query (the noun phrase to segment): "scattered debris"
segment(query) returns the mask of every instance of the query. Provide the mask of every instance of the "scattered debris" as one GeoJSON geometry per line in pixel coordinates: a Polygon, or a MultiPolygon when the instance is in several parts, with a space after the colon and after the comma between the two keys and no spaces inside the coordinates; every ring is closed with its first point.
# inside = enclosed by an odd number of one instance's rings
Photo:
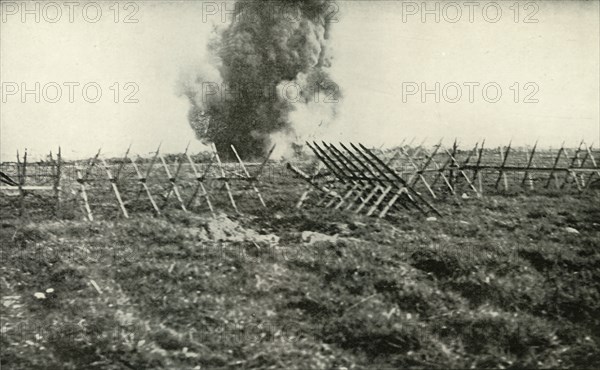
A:
{"type": "Polygon", "coordinates": [[[94,287],[99,294],[102,294],[102,291],[98,285],[94,280],[90,280],[91,285],[94,287]]]}
{"type": "Polygon", "coordinates": [[[224,215],[220,215],[215,219],[209,220],[206,226],[206,229],[211,241],[237,241],[239,242],[248,241],[260,244],[275,245],[279,243],[279,237],[274,234],[260,234],[254,230],[242,227],[238,222],[231,219],[224,215]]]}
{"type": "Polygon", "coordinates": [[[332,236],[317,232],[309,231],[303,231],[301,235],[301,237],[302,241],[311,245],[318,242],[330,242],[335,243],[338,239],[338,234],[336,234],[332,236]]]}

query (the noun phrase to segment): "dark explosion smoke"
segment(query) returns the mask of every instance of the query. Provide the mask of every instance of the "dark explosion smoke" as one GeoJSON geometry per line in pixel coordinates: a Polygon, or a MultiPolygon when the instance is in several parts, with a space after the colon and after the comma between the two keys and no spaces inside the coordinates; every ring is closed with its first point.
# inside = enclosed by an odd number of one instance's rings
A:
{"type": "MultiPolygon", "coordinates": [[[[230,144],[234,145],[243,158],[262,157],[272,144],[272,134],[277,133],[292,137],[296,136],[296,131],[288,116],[300,105],[319,103],[326,99],[334,100],[339,97],[339,90],[328,74],[327,69],[331,64],[328,42],[333,3],[329,0],[296,0],[283,2],[261,1],[237,1],[236,14],[225,28],[215,30],[215,34],[209,46],[212,67],[210,71],[196,71],[193,80],[183,83],[183,92],[189,99],[192,105],[188,118],[198,138],[204,142],[214,142],[219,152],[225,155],[231,154],[230,144]]],[[[320,122],[309,122],[317,126],[320,122]]]]}

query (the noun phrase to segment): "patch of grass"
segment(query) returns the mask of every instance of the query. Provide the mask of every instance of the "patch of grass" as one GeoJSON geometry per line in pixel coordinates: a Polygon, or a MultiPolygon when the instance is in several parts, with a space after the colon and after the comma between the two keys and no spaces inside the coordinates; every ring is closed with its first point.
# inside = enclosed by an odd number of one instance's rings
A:
{"type": "Polygon", "coordinates": [[[437,204],[444,216],[431,223],[412,213],[396,214],[385,220],[318,208],[295,209],[281,204],[293,205],[305,186],[296,184],[294,188],[270,186],[272,200],[281,201],[265,212],[250,202],[243,204],[249,210],[242,216],[217,218],[167,209],[163,217],[134,213],[129,220],[57,220],[47,216],[23,223],[16,219],[3,219],[0,229],[2,286],[2,365],[17,369],[30,369],[215,368],[345,368],[600,367],[600,296],[599,292],[600,268],[598,195],[563,196],[513,194],[437,204]],[[336,238],[311,243],[301,238],[305,230],[336,238]],[[23,334],[16,328],[39,323],[45,330],[26,330],[23,334]],[[577,228],[579,235],[566,232],[565,227],[577,228]],[[35,298],[34,293],[44,293],[46,298],[35,298]],[[270,240],[270,232],[281,238],[270,240]]]}

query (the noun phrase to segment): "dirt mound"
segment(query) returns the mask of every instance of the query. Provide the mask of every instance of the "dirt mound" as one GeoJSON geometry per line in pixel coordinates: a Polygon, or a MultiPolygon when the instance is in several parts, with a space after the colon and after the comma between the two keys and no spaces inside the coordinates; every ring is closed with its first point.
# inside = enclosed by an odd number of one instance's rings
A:
{"type": "Polygon", "coordinates": [[[213,241],[221,241],[238,242],[249,241],[257,243],[266,243],[270,245],[277,244],[279,241],[279,237],[274,234],[261,234],[252,229],[246,228],[241,225],[236,221],[229,218],[225,215],[219,215],[217,218],[209,220],[205,226],[209,239],[213,241]]]}

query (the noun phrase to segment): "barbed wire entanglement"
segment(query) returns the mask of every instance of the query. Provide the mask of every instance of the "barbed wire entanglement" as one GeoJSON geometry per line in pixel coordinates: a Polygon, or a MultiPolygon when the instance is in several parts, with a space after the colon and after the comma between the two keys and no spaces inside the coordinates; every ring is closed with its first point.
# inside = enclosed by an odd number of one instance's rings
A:
{"type": "Polygon", "coordinates": [[[22,156],[17,151],[17,162],[3,162],[0,167],[2,184],[0,190],[5,197],[17,199],[11,203],[20,217],[29,209],[52,208],[54,215],[59,217],[75,208],[88,220],[93,221],[97,214],[107,217],[118,215],[128,219],[131,212],[149,211],[160,216],[164,209],[176,207],[185,212],[209,212],[215,217],[215,203],[241,215],[238,198],[250,193],[258,200],[260,207],[266,208],[266,204],[259,190],[260,177],[275,147],[273,146],[264,160],[258,163],[244,163],[232,145],[231,149],[237,159],[237,163],[223,163],[213,144],[211,152],[190,155],[187,147],[182,154],[162,154],[159,146],[150,158],[130,156],[130,147],[121,158],[103,158],[101,148],[90,160],[64,161],[60,147],[55,155],[51,152],[45,159],[28,163],[26,150],[22,156]],[[227,195],[227,203],[210,195],[223,190],[227,195]]]}
{"type": "Polygon", "coordinates": [[[26,152],[17,155],[17,162],[0,163],[2,206],[12,209],[19,216],[50,209],[56,217],[81,216],[87,219],[119,217],[128,218],[132,212],[150,212],[159,216],[167,209],[179,209],[184,212],[205,213],[214,216],[219,212],[241,214],[245,210],[265,209],[281,199],[266,200],[259,189],[268,185],[267,191],[284,186],[292,186],[283,177],[293,180],[302,194],[294,207],[322,207],[382,218],[391,213],[412,211],[442,216],[436,205],[451,199],[482,198],[485,194],[530,193],[546,192],[579,194],[600,189],[599,151],[582,141],[577,148],[541,149],[536,143],[531,147],[515,147],[511,145],[489,148],[485,146],[485,140],[471,148],[461,149],[456,141],[446,148],[441,140],[433,146],[405,144],[389,149],[368,148],[361,144],[306,143],[311,158],[285,163],[271,159],[274,145],[263,160],[251,163],[242,161],[235,148],[230,146],[236,162],[223,162],[213,144],[208,152],[190,154],[187,148],[180,154],[162,154],[160,146],[149,156],[132,156],[129,148],[119,158],[105,158],[100,149],[90,160],[65,161],[60,150],[36,161],[29,160],[26,152]],[[302,189],[301,181],[309,185],[302,189]]]}
{"type": "Polygon", "coordinates": [[[417,146],[403,145],[388,150],[370,149],[361,144],[306,143],[319,161],[310,175],[291,163],[287,167],[298,177],[309,184],[295,206],[301,209],[309,200],[311,194],[317,194],[312,205],[372,215],[382,218],[392,211],[402,211],[414,209],[426,214],[440,214],[433,204],[450,196],[464,198],[475,197],[480,198],[487,193],[506,193],[512,191],[534,192],[539,191],[577,192],[581,193],[600,188],[600,171],[597,160],[599,154],[582,141],[576,149],[568,149],[563,145],[557,150],[539,150],[537,142],[530,148],[515,148],[510,145],[493,148],[485,148],[485,140],[469,149],[459,149],[456,140],[450,148],[443,147],[441,139],[434,147],[428,149],[422,144],[417,146]]]}

